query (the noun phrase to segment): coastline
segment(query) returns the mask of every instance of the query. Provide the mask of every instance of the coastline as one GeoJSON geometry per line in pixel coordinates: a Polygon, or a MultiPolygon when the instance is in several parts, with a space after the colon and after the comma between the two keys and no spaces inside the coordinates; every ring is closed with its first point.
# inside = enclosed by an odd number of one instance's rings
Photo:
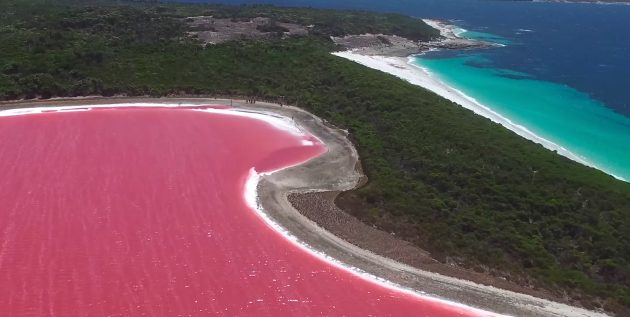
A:
{"type": "Polygon", "coordinates": [[[516,123],[479,102],[474,98],[455,88],[448,85],[438,78],[427,69],[419,66],[413,63],[414,55],[405,58],[392,56],[372,55],[368,56],[351,51],[334,52],[333,55],[350,60],[364,66],[390,74],[406,81],[414,85],[422,87],[469,110],[498,124],[526,139],[539,144],[548,149],[579,163],[602,171],[620,180],[626,181],[625,179],[616,175],[578,155],[572,152],[568,149],[543,137],[536,134],[525,127],[516,123]]]}
{"type": "Polygon", "coordinates": [[[454,25],[448,24],[438,20],[432,19],[422,19],[422,21],[431,27],[438,30],[442,36],[448,39],[463,39],[459,36],[466,31],[465,30],[454,25]]]}
{"type": "Polygon", "coordinates": [[[440,32],[441,39],[424,43],[420,52],[410,52],[404,56],[394,54],[381,50],[375,50],[371,47],[353,47],[344,46],[347,50],[331,53],[334,55],[373,69],[395,76],[408,82],[413,85],[422,87],[438,95],[496,123],[528,140],[541,145],[545,148],[581,164],[601,171],[619,180],[629,182],[625,178],[616,174],[612,171],[572,151],[564,146],[530,130],[525,125],[519,124],[508,117],[483,104],[471,96],[445,82],[426,68],[415,63],[415,58],[428,52],[440,50],[454,50],[481,49],[493,47],[502,47],[506,44],[487,42],[483,40],[469,39],[461,35],[468,31],[446,21],[431,19],[421,19],[424,23],[440,32]]]}
{"type": "Polygon", "coordinates": [[[331,40],[336,44],[356,53],[369,56],[387,56],[406,57],[417,54],[421,54],[427,51],[444,49],[449,50],[461,50],[480,49],[505,46],[503,44],[491,42],[483,40],[470,39],[460,36],[465,30],[452,25],[447,24],[441,21],[425,19],[423,22],[440,31],[440,37],[427,41],[415,41],[402,37],[394,35],[378,34],[373,34],[369,33],[353,35],[348,35],[341,37],[331,37],[331,40]]]}
{"type": "MultiPolygon", "coordinates": [[[[303,214],[303,209],[297,210],[287,197],[292,194],[323,193],[353,189],[365,178],[358,168],[358,155],[352,144],[347,138],[347,132],[331,126],[319,118],[299,108],[266,103],[248,104],[237,100],[236,108],[247,113],[256,112],[282,119],[295,125],[302,132],[306,131],[324,143],[328,149],[325,153],[302,164],[277,171],[271,174],[255,176],[257,202],[263,214],[307,248],[336,263],[343,263],[344,269],[385,286],[413,293],[420,297],[456,305],[487,316],[497,316],[503,314],[518,316],[547,316],[552,317],[609,316],[603,313],[591,311],[542,298],[560,300],[551,296],[534,297],[524,292],[516,292],[473,282],[464,275],[464,279],[447,276],[404,264],[388,258],[386,254],[363,249],[326,230],[317,222],[303,214]],[[491,310],[497,313],[486,313],[491,310]]],[[[183,98],[150,99],[146,98],[99,98],[95,100],[87,99],[62,100],[1,104],[14,108],[28,106],[32,107],[41,105],[58,106],[78,105],[85,109],[87,105],[126,103],[170,104],[207,105],[227,104],[230,100],[183,98]]],[[[244,194],[252,202],[252,180],[244,194]]]]}

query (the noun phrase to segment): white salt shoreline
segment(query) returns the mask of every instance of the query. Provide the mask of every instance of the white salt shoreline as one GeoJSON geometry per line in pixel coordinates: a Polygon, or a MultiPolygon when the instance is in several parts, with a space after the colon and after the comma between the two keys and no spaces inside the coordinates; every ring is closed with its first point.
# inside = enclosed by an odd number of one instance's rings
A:
{"type": "MultiPolygon", "coordinates": [[[[512,316],[491,312],[464,304],[437,297],[431,296],[421,291],[402,286],[364,271],[358,268],[342,262],[312,247],[307,243],[298,239],[289,231],[273,220],[269,214],[264,211],[260,202],[257,188],[261,177],[270,175],[289,168],[293,166],[287,166],[271,172],[259,173],[253,168],[250,171],[245,184],[244,197],[247,204],[266,224],[281,235],[295,246],[332,266],[347,272],[359,278],[369,282],[374,283],[384,288],[415,297],[428,302],[436,303],[462,309],[468,312],[473,313],[479,317],[510,317],[512,316]]],[[[297,165],[306,163],[302,162],[297,165]]]]}
{"type": "MultiPolygon", "coordinates": [[[[57,112],[74,112],[87,111],[92,109],[123,108],[183,108],[197,106],[203,106],[199,104],[173,103],[117,103],[115,104],[107,104],[76,106],[56,106],[44,107],[22,108],[9,109],[0,111],[0,117],[57,112]]],[[[190,109],[190,110],[203,112],[246,117],[263,121],[279,129],[299,136],[304,135],[304,131],[300,130],[290,119],[271,113],[260,111],[252,111],[236,108],[229,108],[225,109],[209,107],[205,109],[190,109]]],[[[210,106],[218,106],[216,105],[207,105],[210,106]]]]}
{"type": "Polygon", "coordinates": [[[555,151],[559,154],[584,165],[598,169],[620,180],[625,180],[599,167],[567,149],[549,140],[534,133],[523,126],[518,124],[494,111],[461,91],[450,86],[437,78],[426,69],[416,65],[413,62],[414,56],[406,58],[382,56],[368,56],[359,54],[352,51],[334,52],[332,54],[355,62],[364,66],[390,74],[402,79],[414,85],[420,86],[437,94],[475,113],[503,126],[524,138],[539,144],[550,150],[555,151]]]}

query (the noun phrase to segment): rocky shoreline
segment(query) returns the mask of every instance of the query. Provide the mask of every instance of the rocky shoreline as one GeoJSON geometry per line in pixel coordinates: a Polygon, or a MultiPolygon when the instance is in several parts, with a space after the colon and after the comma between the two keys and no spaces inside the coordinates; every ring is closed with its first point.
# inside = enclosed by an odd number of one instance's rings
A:
{"type": "Polygon", "coordinates": [[[430,41],[415,41],[394,35],[374,34],[349,35],[341,37],[332,37],[331,40],[336,44],[348,50],[358,54],[371,56],[373,55],[399,57],[406,57],[424,53],[428,51],[450,49],[456,50],[473,49],[481,49],[501,46],[498,44],[484,41],[467,39],[462,37],[456,32],[457,28],[443,21],[425,19],[424,22],[430,26],[440,31],[440,38],[430,41]]]}

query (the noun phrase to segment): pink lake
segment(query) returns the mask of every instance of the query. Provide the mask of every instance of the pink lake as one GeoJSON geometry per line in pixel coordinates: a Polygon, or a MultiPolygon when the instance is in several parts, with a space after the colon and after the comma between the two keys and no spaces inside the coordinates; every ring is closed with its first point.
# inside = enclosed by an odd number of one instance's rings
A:
{"type": "Polygon", "coordinates": [[[244,186],[251,167],[263,172],[303,162],[322,153],[326,149],[311,136],[291,134],[260,120],[246,117],[173,108],[108,108],[79,112],[58,112],[0,117],[0,316],[401,316],[477,316],[481,313],[413,295],[380,285],[329,263],[297,246],[267,224],[244,200],[244,186]]]}

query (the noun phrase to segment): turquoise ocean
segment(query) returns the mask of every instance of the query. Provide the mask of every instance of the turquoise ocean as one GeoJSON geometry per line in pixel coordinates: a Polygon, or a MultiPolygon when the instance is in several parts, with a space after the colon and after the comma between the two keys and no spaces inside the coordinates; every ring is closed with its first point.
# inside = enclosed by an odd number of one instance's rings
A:
{"type": "MultiPolygon", "coordinates": [[[[533,75],[523,72],[493,67],[492,61],[486,57],[484,51],[444,51],[428,53],[414,58],[413,63],[427,70],[437,79],[471,97],[514,123],[525,127],[535,134],[568,150],[593,166],[619,178],[630,181],[630,118],[616,112],[587,94],[563,84],[536,79],[533,75]]],[[[509,46],[511,41],[499,36],[482,32],[467,31],[459,35],[464,37],[489,41],[509,46]]]]}

